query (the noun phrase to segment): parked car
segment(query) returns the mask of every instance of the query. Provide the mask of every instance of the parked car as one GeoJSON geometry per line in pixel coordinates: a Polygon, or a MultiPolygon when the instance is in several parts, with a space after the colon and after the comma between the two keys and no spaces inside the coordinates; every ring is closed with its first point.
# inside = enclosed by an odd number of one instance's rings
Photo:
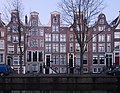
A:
{"type": "Polygon", "coordinates": [[[0,76],[7,75],[11,73],[11,67],[5,64],[0,64],[0,76]]]}
{"type": "Polygon", "coordinates": [[[107,68],[103,69],[100,73],[101,74],[107,74],[113,69],[109,68],[107,68]]]}
{"type": "Polygon", "coordinates": [[[115,67],[114,69],[107,72],[108,75],[115,75],[113,76],[117,75],[120,75],[120,67],[115,67]]]}

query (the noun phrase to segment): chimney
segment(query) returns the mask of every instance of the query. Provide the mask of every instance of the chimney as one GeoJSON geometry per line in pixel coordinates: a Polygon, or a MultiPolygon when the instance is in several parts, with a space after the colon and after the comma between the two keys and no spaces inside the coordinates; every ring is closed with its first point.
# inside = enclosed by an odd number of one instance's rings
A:
{"type": "Polygon", "coordinates": [[[25,19],[25,23],[27,26],[28,22],[28,19],[26,14],[25,19]]]}

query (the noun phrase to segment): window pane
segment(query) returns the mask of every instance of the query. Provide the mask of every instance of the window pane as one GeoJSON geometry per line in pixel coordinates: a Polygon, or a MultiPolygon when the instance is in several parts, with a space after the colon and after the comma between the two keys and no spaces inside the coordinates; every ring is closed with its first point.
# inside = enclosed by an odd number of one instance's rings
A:
{"type": "Polygon", "coordinates": [[[120,32],[114,32],[114,38],[120,38],[120,32]]]}
{"type": "Polygon", "coordinates": [[[99,45],[99,50],[98,48],[99,52],[105,52],[105,45],[106,44],[102,43],[100,44],[99,45]]]}
{"type": "Polygon", "coordinates": [[[93,64],[98,64],[98,57],[97,56],[93,56],[93,64]]]}
{"type": "Polygon", "coordinates": [[[116,49],[120,49],[120,42],[114,42],[114,48],[116,49]]]}

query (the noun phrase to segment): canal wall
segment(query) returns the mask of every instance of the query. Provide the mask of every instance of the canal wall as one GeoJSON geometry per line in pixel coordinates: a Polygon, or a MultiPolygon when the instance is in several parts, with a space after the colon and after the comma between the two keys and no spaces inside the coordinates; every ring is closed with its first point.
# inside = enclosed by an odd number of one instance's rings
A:
{"type": "Polygon", "coordinates": [[[0,84],[48,84],[46,83],[53,84],[111,84],[115,83],[120,84],[120,76],[116,76],[102,75],[97,74],[99,75],[60,75],[62,74],[58,75],[36,75],[32,74],[34,75],[13,75],[0,77],[0,84]]]}

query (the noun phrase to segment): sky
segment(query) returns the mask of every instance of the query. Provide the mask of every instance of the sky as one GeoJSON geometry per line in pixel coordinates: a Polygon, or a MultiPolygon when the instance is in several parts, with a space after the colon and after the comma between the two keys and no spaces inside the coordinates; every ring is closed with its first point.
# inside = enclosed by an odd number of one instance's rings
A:
{"type": "MultiPolygon", "coordinates": [[[[23,0],[24,12],[25,15],[26,13],[29,17],[30,12],[35,11],[37,11],[39,14],[40,22],[43,24],[47,24],[49,22],[50,18],[50,13],[54,11],[60,11],[58,7],[58,2],[62,1],[60,0],[23,0]]],[[[119,14],[120,8],[120,0],[104,0],[105,9],[101,12],[105,14],[108,22],[110,22],[116,18],[119,14]]],[[[2,10],[3,6],[2,8],[3,4],[7,4],[5,2],[5,0],[0,0],[1,4],[0,2],[0,10],[2,10]]]]}

